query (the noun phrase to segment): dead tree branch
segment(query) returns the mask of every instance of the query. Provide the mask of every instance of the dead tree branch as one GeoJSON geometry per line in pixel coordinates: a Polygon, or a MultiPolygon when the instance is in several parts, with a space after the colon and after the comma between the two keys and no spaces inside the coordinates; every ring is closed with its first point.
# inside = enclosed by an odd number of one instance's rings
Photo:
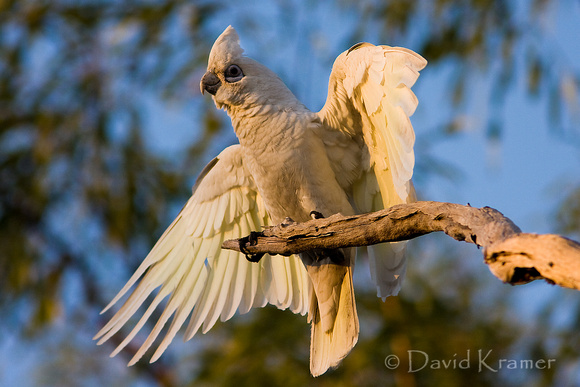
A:
{"type": "Polygon", "coordinates": [[[484,260],[493,274],[504,282],[512,284],[524,284],[540,278],[561,286],[580,290],[580,244],[558,235],[540,235],[523,233],[512,221],[493,208],[477,208],[457,204],[426,201],[394,206],[374,213],[352,216],[334,215],[328,218],[312,220],[304,223],[296,223],[289,219],[282,224],[268,228],[251,236],[223,242],[222,248],[240,251],[240,245],[246,254],[274,254],[289,255],[315,249],[330,249],[343,247],[364,246],[385,242],[409,240],[429,233],[442,231],[454,239],[471,243],[483,247],[484,260]]]}

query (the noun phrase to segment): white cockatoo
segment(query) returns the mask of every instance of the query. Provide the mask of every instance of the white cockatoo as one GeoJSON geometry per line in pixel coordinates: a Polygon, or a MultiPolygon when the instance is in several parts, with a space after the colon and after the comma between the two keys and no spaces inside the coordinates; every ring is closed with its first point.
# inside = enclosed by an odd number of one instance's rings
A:
{"type": "MultiPolygon", "coordinates": [[[[134,328],[111,355],[116,354],[131,341],[164,298],[170,296],[157,323],[129,364],[135,364],[152,344],[172,315],[171,324],[150,361],[157,360],[189,317],[184,339],[190,340],[200,328],[204,334],[220,319],[228,320],[238,311],[243,314],[253,308],[270,304],[307,316],[312,326],[310,360],[310,371],[315,377],[339,364],[357,342],[359,327],[352,281],[355,258],[353,248],[309,253],[288,257],[264,255],[258,263],[251,262],[241,253],[220,249],[224,240],[243,237],[268,225],[278,224],[288,217],[298,222],[308,221],[312,216],[348,215],[373,211],[416,200],[411,180],[414,166],[414,132],[409,119],[417,107],[417,98],[410,89],[427,63],[420,55],[404,48],[359,43],[340,55],[333,65],[326,104],[319,113],[309,111],[271,70],[244,55],[236,31],[230,25],[218,38],[211,49],[207,70],[201,81],[201,91],[211,94],[217,107],[225,110],[231,119],[239,144],[228,147],[204,168],[193,189],[193,195],[125,286],[103,312],[119,301],[140,278],[139,283],[124,304],[96,336],[101,344],[122,328],[155,289],[161,288],[134,328]]],[[[368,246],[371,277],[380,298],[398,293],[405,272],[404,243],[368,246]]]]}

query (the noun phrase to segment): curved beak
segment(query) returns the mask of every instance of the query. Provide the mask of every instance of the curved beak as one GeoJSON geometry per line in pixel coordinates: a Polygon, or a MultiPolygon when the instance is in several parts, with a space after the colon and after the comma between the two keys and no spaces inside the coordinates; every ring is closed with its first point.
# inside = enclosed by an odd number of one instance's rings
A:
{"type": "Polygon", "coordinates": [[[211,94],[215,95],[221,85],[221,82],[217,76],[212,72],[208,71],[204,75],[201,80],[200,84],[200,88],[202,95],[206,91],[211,94]]]}

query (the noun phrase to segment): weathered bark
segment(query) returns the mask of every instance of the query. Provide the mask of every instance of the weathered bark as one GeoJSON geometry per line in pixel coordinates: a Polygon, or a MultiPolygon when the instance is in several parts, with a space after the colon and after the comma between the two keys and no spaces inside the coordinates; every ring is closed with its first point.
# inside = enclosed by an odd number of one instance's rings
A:
{"type": "Polygon", "coordinates": [[[484,259],[492,273],[502,281],[513,284],[523,284],[540,278],[561,286],[580,290],[580,243],[555,235],[539,235],[522,233],[516,225],[498,211],[489,207],[479,208],[449,203],[433,202],[417,202],[409,204],[398,205],[378,212],[352,216],[334,215],[328,218],[316,219],[303,223],[296,223],[289,219],[281,224],[240,239],[225,241],[221,247],[244,252],[249,255],[258,255],[263,253],[289,255],[315,249],[329,249],[342,247],[363,246],[386,242],[408,240],[433,232],[442,231],[458,241],[465,241],[483,247],[484,259]]]}

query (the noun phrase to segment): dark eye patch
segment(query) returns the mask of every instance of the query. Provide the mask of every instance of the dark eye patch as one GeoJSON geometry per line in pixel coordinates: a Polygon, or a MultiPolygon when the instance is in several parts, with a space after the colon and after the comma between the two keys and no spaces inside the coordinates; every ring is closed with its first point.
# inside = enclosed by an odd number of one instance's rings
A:
{"type": "Polygon", "coordinates": [[[230,83],[234,83],[240,80],[244,77],[243,71],[242,70],[238,65],[232,64],[226,70],[224,76],[225,74],[225,80],[230,83]]]}

